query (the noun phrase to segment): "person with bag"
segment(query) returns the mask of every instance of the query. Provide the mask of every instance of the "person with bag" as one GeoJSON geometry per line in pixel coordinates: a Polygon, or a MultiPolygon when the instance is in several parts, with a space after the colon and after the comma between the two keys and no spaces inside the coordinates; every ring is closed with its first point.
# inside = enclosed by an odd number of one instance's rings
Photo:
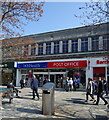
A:
{"type": "Polygon", "coordinates": [[[96,102],[96,100],[95,100],[93,92],[94,92],[94,84],[92,79],[90,78],[88,78],[88,82],[86,92],[86,98],[85,102],[88,102],[88,95],[89,97],[89,94],[92,99],[90,101],[96,102]]]}

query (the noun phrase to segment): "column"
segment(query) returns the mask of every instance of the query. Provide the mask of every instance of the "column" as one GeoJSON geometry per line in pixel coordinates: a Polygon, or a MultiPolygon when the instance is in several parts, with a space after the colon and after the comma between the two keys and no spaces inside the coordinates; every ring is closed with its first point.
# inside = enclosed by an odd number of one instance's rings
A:
{"type": "Polygon", "coordinates": [[[16,86],[20,86],[21,75],[21,71],[18,69],[17,68],[16,77],[16,86]]]}
{"type": "Polygon", "coordinates": [[[28,55],[31,55],[31,45],[28,45],[28,55]]]}
{"type": "Polygon", "coordinates": [[[43,43],[43,54],[46,54],[46,43],[43,43]]]}
{"type": "Polygon", "coordinates": [[[88,39],[88,51],[92,51],[92,38],[90,36],[88,39]]]}
{"type": "Polygon", "coordinates": [[[51,42],[51,54],[54,54],[54,42],[51,42]]]}
{"type": "Polygon", "coordinates": [[[24,56],[24,46],[22,46],[22,56],[24,56]]]}
{"type": "Polygon", "coordinates": [[[36,47],[35,51],[35,55],[38,55],[38,44],[36,42],[36,46],[34,47],[36,47]]]}
{"type": "Polygon", "coordinates": [[[103,50],[103,37],[101,35],[99,38],[99,50],[103,50]]]}
{"type": "Polygon", "coordinates": [[[68,52],[71,52],[72,42],[70,39],[68,42],[68,52]]]}
{"type": "Polygon", "coordinates": [[[81,39],[78,39],[78,52],[81,52],[81,39]]]}
{"type": "Polygon", "coordinates": [[[90,68],[88,65],[86,68],[86,86],[87,88],[88,79],[89,77],[93,79],[93,62],[92,58],[88,58],[87,61],[87,65],[89,60],[90,60],[90,68]]]}
{"type": "Polygon", "coordinates": [[[54,76],[54,82],[56,88],[56,73],[54,76]]]}
{"type": "Polygon", "coordinates": [[[62,41],[60,41],[59,44],[59,53],[62,53],[63,49],[62,51],[63,46],[62,45],[62,41]]]}

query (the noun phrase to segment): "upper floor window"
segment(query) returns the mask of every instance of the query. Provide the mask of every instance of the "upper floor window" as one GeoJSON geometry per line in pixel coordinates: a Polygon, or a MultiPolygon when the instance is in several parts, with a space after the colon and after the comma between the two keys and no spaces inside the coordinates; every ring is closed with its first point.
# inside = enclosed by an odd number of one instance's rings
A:
{"type": "Polygon", "coordinates": [[[78,52],[78,40],[72,40],[72,52],[78,52]]]}
{"type": "Polygon", "coordinates": [[[18,55],[21,55],[22,51],[22,49],[20,48],[18,48],[18,55]]]}
{"type": "Polygon", "coordinates": [[[63,41],[63,53],[68,53],[68,39],[67,41],[63,41]]]}
{"type": "Polygon", "coordinates": [[[105,35],[107,36],[103,36],[103,50],[109,50],[109,35],[105,35]]]}
{"type": "Polygon", "coordinates": [[[38,55],[43,55],[43,43],[39,43],[38,46],[38,55]]]}
{"type": "Polygon", "coordinates": [[[88,38],[82,38],[81,41],[81,52],[87,52],[88,50],[88,38]]]}
{"type": "Polygon", "coordinates": [[[29,49],[28,50],[28,45],[26,45],[23,47],[24,55],[24,56],[28,55],[29,49]]]}
{"type": "Polygon", "coordinates": [[[31,55],[35,55],[36,47],[36,45],[34,44],[32,45],[31,46],[31,55]]]}
{"type": "Polygon", "coordinates": [[[47,56],[49,54],[51,54],[51,43],[46,43],[46,52],[47,56]]]}
{"type": "Polygon", "coordinates": [[[99,49],[99,37],[92,37],[92,51],[98,51],[99,49]]]}
{"type": "Polygon", "coordinates": [[[59,41],[55,41],[57,42],[54,42],[54,54],[58,54],[59,52],[59,41]]]}

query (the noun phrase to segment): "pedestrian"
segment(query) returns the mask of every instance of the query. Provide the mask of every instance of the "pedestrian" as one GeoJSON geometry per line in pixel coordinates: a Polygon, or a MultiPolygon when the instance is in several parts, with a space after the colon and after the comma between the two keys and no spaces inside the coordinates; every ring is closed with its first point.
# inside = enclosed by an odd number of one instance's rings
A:
{"type": "Polygon", "coordinates": [[[24,86],[24,78],[21,78],[20,82],[21,90],[24,86]]]}
{"type": "Polygon", "coordinates": [[[88,95],[89,97],[89,94],[92,99],[90,101],[96,102],[95,98],[94,97],[94,93],[93,95],[94,91],[94,84],[92,79],[90,78],[88,78],[88,82],[86,90],[86,98],[85,102],[88,102],[88,95]]]}
{"type": "Polygon", "coordinates": [[[74,91],[76,91],[77,83],[77,81],[76,76],[73,81],[73,87],[74,91]]]}
{"type": "Polygon", "coordinates": [[[11,88],[13,92],[13,95],[15,93],[17,98],[18,96],[19,98],[18,93],[22,92],[20,91],[16,88],[15,87],[12,82],[11,80],[7,85],[7,88],[11,88]]]}
{"type": "Polygon", "coordinates": [[[80,78],[78,78],[77,81],[77,88],[81,87],[80,86],[80,78]]]}
{"type": "Polygon", "coordinates": [[[67,93],[69,90],[69,84],[68,86],[69,77],[66,78],[66,82],[65,89],[67,93]]]}
{"type": "Polygon", "coordinates": [[[39,101],[38,87],[38,80],[34,74],[31,82],[31,88],[33,91],[33,98],[31,99],[35,99],[35,92],[39,101]]]}
{"type": "Polygon", "coordinates": [[[104,101],[104,105],[107,105],[108,103],[103,96],[103,84],[100,76],[98,83],[97,96],[97,101],[95,105],[98,105],[99,103],[100,98],[104,101]]]}
{"type": "Polygon", "coordinates": [[[105,92],[106,96],[108,96],[108,89],[107,80],[106,82],[105,77],[102,82],[103,82],[103,89],[105,92]]]}
{"type": "Polygon", "coordinates": [[[63,80],[63,87],[65,90],[66,82],[66,77],[64,75],[63,80]]]}
{"type": "Polygon", "coordinates": [[[94,94],[97,95],[98,84],[98,80],[94,79],[93,81],[94,85],[94,94]]]}
{"type": "Polygon", "coordinates": [[[73,81],[71,77],[68,81],[69,89],[69,91],[72,91],[73,81]]]}

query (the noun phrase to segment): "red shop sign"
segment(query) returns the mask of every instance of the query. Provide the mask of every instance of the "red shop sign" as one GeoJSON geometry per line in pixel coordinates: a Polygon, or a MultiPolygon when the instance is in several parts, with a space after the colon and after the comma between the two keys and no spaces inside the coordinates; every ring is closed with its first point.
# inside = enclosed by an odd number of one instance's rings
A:
{"type": "Polygon", "coordinates": [[[87,61],[85,60],[81,60],[83,61],[67,61],[53,62],[48,62],[48,68],[65,68],[78,67],[87,67],[87,61]]]}

